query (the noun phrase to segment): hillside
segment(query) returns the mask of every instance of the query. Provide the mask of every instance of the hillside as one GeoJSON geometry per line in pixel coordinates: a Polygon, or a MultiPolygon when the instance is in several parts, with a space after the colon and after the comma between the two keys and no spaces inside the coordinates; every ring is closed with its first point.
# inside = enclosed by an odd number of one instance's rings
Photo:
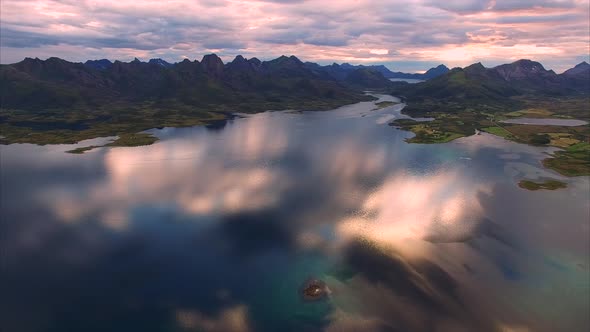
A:
{"type": "Polygon", "coordinates": [[[57,58],[51,58],[45,61],[27,58],[20,63],[0,66],[0,80],[2,108],[9,109],[29,110],[37,112],[60,108],[79,109],[102,107],[114,103],[172,102],[184,104],[188,106],[205,107],[222,105],[236,107],[246,104],[259,104],[263,110],[268,102],[270,108],[290,105],[302,99],[330,104],[334,101],[338,103],[359,100],[360,93],[326,76],[317,75],[308,69],[295,57],[281,57],[271,61],[261,62],[256,59],[249,61],[240,56],[225,65],[218,56],[211,54],[203,57],[202,61],[185,61],[172,65],[156,58],[147,63],[136,60],[126,63],[118,61],[111,63],[107,60],[89,61],[85,64],[68,62],[57,58]]]}
{"type": "Polygon", "coordinates": [[[590,93],[590,65],[579,64],[576,71],[569,70],[559,75],[550,70],[546,70],[540,63],[528,60],[520,60],[513,63],[502,65],[492,68],[485,68],[480,62],[464,68],[455,68],[445,74],[422,83],[398,85],[393,89],[393,94],[401,96],[407,100],[409,106],[404,110],[409,113],[420,114],[439,112],[457,112],[475,108],[479,111],[494,112],[509,112],[525,106],[532,103],[536,100],[543,100],[549,98],[582,98],[590,93]]]}

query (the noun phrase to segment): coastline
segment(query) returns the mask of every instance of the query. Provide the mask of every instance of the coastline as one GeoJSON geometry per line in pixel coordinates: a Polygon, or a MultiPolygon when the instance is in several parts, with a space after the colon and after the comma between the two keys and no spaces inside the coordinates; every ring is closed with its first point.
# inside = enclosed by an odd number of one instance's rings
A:
{"type": "MultiPolygon", "coordinates": [[[[542,161],[543,166],[565,176],[569,177],[590,175],[590,126],[586,124],[574,126],[539,124],[505,123],[504,119],[514,119],[525,118],[534,114],[537,119],[555,120],[563,119],[563,116],[546,110],[530,109],[515,111],[508,113],[492,114],[469,109],[465,111],[452,113],[432,112],[418,115],[434,117],[433,121],[416,121],[410,112],[401,111],[412,118],[396,119],[388,124],[402,130],[413,132],[415,136],[405,140],[413,144],[433,144],[446,143],[461,137],[466,137],[478,134],[480,130],[513,142],[535,146],[551,146],[561,149],[542,161]]],[[[569,115],[568,119],[586,122],[584,118],[579,120],[569,115]]]]}
{"type": "MultiPolygon", "coordinates": [[[[219,122],[229,120],[238,112],[252,114],[269,111],[289,109],[297,109],[307,111],[324,111],[359,102],[376,100],[373,96],[366,94],[359,94],[343,100],[314,100],[294,102],[265,104],[244,104],[239,106],[217,105],[217,109],[207,110],[193,108],[181,109],[174,109],[172,104],[169,109],[147,108],[142,109],[137,105],[130,109],[126,109],[126,116],[116,119],[112,119],[119,109],[100,110],[87,114],[80,114],[84,111],[73,110],[66,112],[61,118],[37,116],[24,111],[9,111],[15,120],[7,121],[10,115],[0,119],[0,144],[5,145],[20,143],[26,143],[38,145],[57,144],[76,144],[82,141],[95,138],[118,136],[116,140],[103,146],[128,146],[149,145],[155,143],[158,138],[142,132],[152,129],[167,127],[173,128],[214,125],[219,122]],[[132,136],[141,137],[140,140],[128,140],[119,138],[132,136]],[[101,118],[109,117],[108,121],[96,121],[101,118]]],[[[83,153],[89,150],[81,148],[67,151],[71,153],[83,153]]]]}

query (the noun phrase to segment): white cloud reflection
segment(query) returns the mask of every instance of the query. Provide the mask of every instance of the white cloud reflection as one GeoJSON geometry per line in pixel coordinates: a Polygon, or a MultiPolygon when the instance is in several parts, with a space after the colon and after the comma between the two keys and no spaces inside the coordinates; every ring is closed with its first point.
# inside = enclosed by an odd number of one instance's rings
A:
{"type": "Polygon", "coordinates": [[[201,313],[197,310],[185,309],[180,309],[176,311],[176,322],[183,330],[190,331],[215,332],[247,332],[251,331],[248,321],[248,316],[247,307],[243,305],[240,305],[228,308],[224,310],[215,317],[210,317],[201,313]]]}
{"type": "Polygon", "coordinates": [[[366,238],[379,244],[387,246],[393,246],[410,256],[415,256],[419,253],[414,246],[409,247],[408,243],[418,243],[422,240],[428,240],[448,242],[461,241],[468,237],[483,218],[483,210],[478,201],[476,194],[480,191],[487,189],[482,185],[470,187],[457,173],[451,171],[425,176],[417,176],[401,173],[391,176],[376,190],[368,195],[364,201],[361,209],[356,216],[343,220],[338,226],[338,233],[347,238],[366,238]]]}
{"type": "MultiPolygon", "coordinates": [[[[534,234],[546,244],[552,238],[565,239],[545,230],[538,225],[550,225],[563,211],[548,213],[549,205],[530,212],[547,193],[524,194],[510,182],[499,184],[505,191],[498,194],[498,184],[488,177],[474,179],[472,174],[464,172],[470,164],[487,161],[477,156],[482,149],[495,149],[501,161],[508,152],[525,158],[534,149],[481,135],[462,139],[440,148],[442,161],[432,167],[431,149],[400,142],[401,147],[368,135],[376,128],[359,126],[359,132],[331,133],[331,128],[316,114],[313,123],[302,122],[304,138],[291,117],[306,116],[273,113],[257,115],[228,124],[224,130],[214,132],[203,129],[175,129],[174,134],[151,146],[146,147],[106,149],[75,157],[102,170],[91,183],[83,183],[78,187],[72,182],[58,180],[38,186],[39,200],[62,222],[72,226],[96,219],[109,230],[125,234],[131,224],[140,223],[131,212],[137,207],[171,205],[175,212],[196,223],[208,216],[221,216],[211,228],[234,227],[243,220],[236,217],[230,227],[224,215],[254,214],[261,211],[281,211],[261,226],[277,225],[299,251],[330,251],[329,255],[344,256],[347,247],[362,238],[401,267],[423,294],[454,310],[454,322],[440,320],[441,331],[454,331],[462,327],[463,314],[485,321],[498,330],[528,326],[537,327],[545,322],[541,305],[532,305],[528,301],[545,299],[543,294],[505,276],[506,270],[527,270],[529,279],[537,275],[550,276],[544,257],[531,258],[490,237],[471,238],[485,218],[507,223],[519,218],[536,217],[507,226],[525,237],[534,234]],[[437,272],[461,283],[461,298],[468,304],[477,304],[477,314],[456,306],[456,302],[436,281],[437,273],[431,280],[419,264],[424,261],[442,267],[437,272]],[[488,204],[506,204],[502,199],[515,196],[524,204],[509,211],[488,204]],[[520,299],[519,306],[529,308],[531,312],[519,313],[509,306],[515,298],[520,299]],[[400,172],[412,168],[408,162],[421,163],[425,158],[423,172],[400,172]],[[449,169],[446,160],[467,155],[473,160],[457,162],[449,169]],[[334,230],[335,237],[325,234],[325,229],[334,230]],[[483,283],[488,289],[478,293],[483,283]],[[539,319],[529,323],[528,317],[539,319]]],[[[368,329],[395,326],[395,318],[399,318],[417,331],[428,331],[423,318],[431,314],[409,296],[405,296],[369,279],[357,276],[346,282],[328,280],[335,307],[345,310],[351,301],[358,305],[352,312],[339,312],[332,317],[331,329],[337,331],[368,329]]],[[[239,305],[210,316],[190,308],[178,310],[177,323],[189,329],[209,331],[246,331],[247,309],[239,305]]],[[[570,201],[573,221],[579,222],[581,213],[570,196],[562,195],[563,205],[570,201]]],[[[584,234],[568,234],[567,241],[579,243],[588,232],[586,227],[584,234]]],[[[553,271],[551,283],[562,281],[562,273],[553,271]]],[[[558,298],[559,287],[546,298],[558,298]]],[[[584,322],[576,311],[571,319],[584,322]]],[[[336,121],[362,121],[358,117],[352,120],[340,118],[336,121]]],[[[260,236],[276,235],[271,231],[260,236]]]]}

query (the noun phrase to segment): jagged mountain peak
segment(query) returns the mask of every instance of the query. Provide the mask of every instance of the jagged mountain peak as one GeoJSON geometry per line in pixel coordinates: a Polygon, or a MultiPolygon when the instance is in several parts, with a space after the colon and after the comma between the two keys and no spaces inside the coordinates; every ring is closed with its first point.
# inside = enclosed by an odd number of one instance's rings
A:
{"type": "Polygon", "coordinates": [[[204,55],[201,61],[201,63],[211,63],[211,62],[215,63],[219,62],[223,63],[223,62],[220,57],[215,54],[216,53],[210,53],[212,54],[208,54],[204,55]]]}
{"type": "Polygon", "coordinates": [[[563,75],[570,76],[575,76],[582,75],[586,76],[590,75],[590,64],[589,64],[585,61],[584,61],[569,69],[564,72],[563,75]]]}
{"type": "Polygon", "coordinates": [[[233,61],[229,62],[226,66],[229,70],[234,71],[248,71],[252,70],[256,66],[250,62],[245,58],[241,55],[237,55],[234,59],[233,61]]]}
{"type": "Polygon", "coordinates": [[[521,59],[512,63],[498,66],[499,67],[503,67],[501,66],[508,67],[535,72],[535,71],[539,72],[546,71],[542,64],[538,62],[528,59],[521,59]]]}
{"type": "Polygon", "coordinates": [[[555,76],[555,74],[546,70],[543,65],[538,62],[527,59],[521,59],[509,64],[505,64],[494,67],[493,70],[501,76],[504,80],[509,81],[516,80],[531,79],[538,78],[542,76],[555,76]]]}
{"type": "Polygon", "coordinates": [[[235,61],[242,62],[247,62],[247,59],[245,58],[241,55],[236,55],[236,56],[232,62],[237,62],[235,61]]]}
{"type": "Polygon", "coordinates": [[[171,64],[164,60],[160,58],[153,58],[148,61],[149,64],[153,64],[158,65],[164,67],[169,67],[173,64],[171,64]]]}
{"type": "Polygon", "coordinates": [[[97,60],[89,60],[84,63],[85,66],[96,69],[100,70],[104,70],[110,68],[113,64],[110,60],[106,59],[99,59],[97,60]]]}
{"type": "Polygon", "coordinates": [[[260,67],[261,63],[262,63],[258,58],[254,57],[249,59],[248,58],[248,62],[252,64],[255,67],[260,67]]]}
{"type": "Polygon", "coordinates": [[[201,63],[202,66],[204,71],[215,77],[219,77],[222,74],[224,67],[223,61],[215,54],[214,53],[212,54],[208,54],[203,56],[201,63]]]}
{"type": "Polygon", "coordinates": [[[464,68],[464,70],[469,71],[479,71],[484,70],[486,69],[481,62],[477,62],[477,63],[472,64],[464,68]]]}

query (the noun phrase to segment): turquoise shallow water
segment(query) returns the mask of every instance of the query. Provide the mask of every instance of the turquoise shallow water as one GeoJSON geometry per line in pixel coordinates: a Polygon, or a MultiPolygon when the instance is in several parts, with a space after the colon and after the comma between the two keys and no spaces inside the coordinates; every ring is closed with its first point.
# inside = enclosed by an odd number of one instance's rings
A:
{"type": "Polygon", "coordinates": [[[566,178],[542,168],[539,161],[555,149],[526,146],[483,134],[437,145],[408,144],[403,140],[413,135],[386,125],[400,115],[402,104],[375,111],[371,101],[326,112],[272,112],[238,118],[211,128],[200,127],[151,130],[162,140],[149,147],[100,149],[81,155],[65,154],[73,145],[36,146],[19,144],[0,147],[0,163],[3,269],[0,317],[9,330],[28,331],[370,331],[578,331],[589,329],[589,177],[566,178]],[[556,178],[569,183],[566,190],[529,192],[515,185],[522,178],[556,178]],[[303,301],[299,290],[308,278],[320,278],[330,289],[327,299],[316,302],[303,301]]]}

